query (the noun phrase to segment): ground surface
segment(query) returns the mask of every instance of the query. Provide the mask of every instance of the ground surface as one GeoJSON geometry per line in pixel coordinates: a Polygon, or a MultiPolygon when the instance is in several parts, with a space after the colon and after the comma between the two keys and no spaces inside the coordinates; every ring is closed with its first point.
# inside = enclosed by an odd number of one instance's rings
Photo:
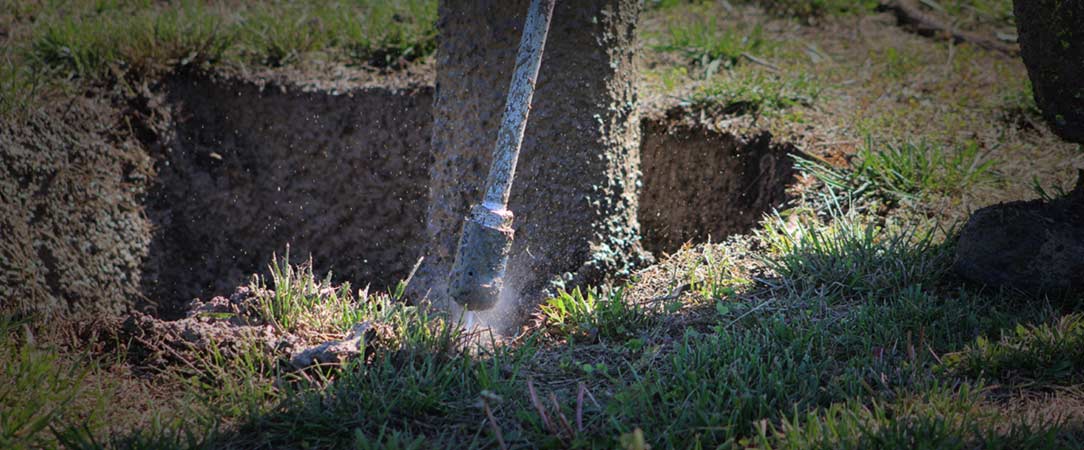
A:
{"type": "MultiPolygon", "coordinates": [[[[192,305],[185,319],[170,322],[143,315],[6,315],[0,323],[0,447],[531,448],[595,447],[606,448],[1079,448],[1084,442],[1084,320],[1080,298],[1037,298],[964,284],[951,271],[955,229],[973,209],[1003,201],[1054,196],[1071,186],[1084,152],[1052,135],[1035,109],[1022,63],[1013,55],[911,33],[891,14],[858,2],[709,3],[650,2],[641,22],[642,61],[641,102],[646,115],[670,116],[669,122],[750,137],[765,130],[799,150],[800,179],[789,187],[789,201],[747,234],[687,244],[620,285],[586,289],[553,298],[514,336],[495,336],[410,304],[400,284],[383,293],[323,281],[325,274],[275,261],[272,273],[230,296],[192,305]],[[301,368],[289,356],[319,342],[361,335],[352,364],[301,368]]],[[[80,158],[104,158],[127,184],[104,190],[137,189],[151,167],[138,153],[108,150],[141,145],[140,128],[116,128],[142,89],[181,66],[345,90],[385,77],[426,79],[430,70],[432,2],[404,2],[401,9],[331,1],[311,9],[275,3],[227,14],[216,7],[190,6],[177,12],[158,4],[102,2],[67,21],[37,2],[7,2],[2,6],[4,137],[31,154],[35,144],[65,147],[80,158]],[[384,33],[334,22],[343,9],[398,24],[384,33]],[[95,137],[70,144],[35,138],[35,134],[95,137]]],[[[1014,34],[1009,1],[922,2],[927,11],[962,29],[996,39],[1014,34]]],[[[35,241],[28,226],[61,201],[81,203],[81,198],[36,199],[14,182],[3,191],[5,202],[42,205],[4,227],[5,262],[18,257],[62,264],[6,237],[35,241]]],[[[5,279],[35,280],[3,305],[25,306],[50,287],[68,282],[3,266],[5,279]]],[[[110,196],[89,196],[102,203],[77,217],[105,214],[119,228],[139,214],[110,203],[110,196]]],[[[31,173],[63,159],[22,168],[22,155],[5,152],[2,161],[11,173],[31,173]]],[[[124,283],[103,281],[69,288],[71,297],[102,286],[124,291],[124,283]]],[[[74,244],[71,253],[115,260],[74,244]]],[[[78,186],[80,179],[47,181],[78,186]]]]}

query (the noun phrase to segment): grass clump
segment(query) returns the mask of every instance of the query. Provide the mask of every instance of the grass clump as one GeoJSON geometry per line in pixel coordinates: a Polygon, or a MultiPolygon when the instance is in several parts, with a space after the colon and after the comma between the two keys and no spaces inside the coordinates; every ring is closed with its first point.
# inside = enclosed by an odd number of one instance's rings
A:
{"type": "Polygon", "coordinates": [[[16,330],[20,324],[0,318],[0,380],[4,380],[0,385],[0,448],[36,448],[56,446],[56,438],[52,429],[68,419],[69,407],[81,390],[81,385],[90,370],[64,363],[56,352],[35,345],[29,331],[22,338],[27,341],[19,342],[16,330]]]}
{"type": "Polygon", "coordinates": [[[256,275],[251,286],[257,297],[255,315],[264,322],[269,323],[286,332],[296,332],[303,328],[344,332],[357,322],[357,313],[362,307],[353,297],[349,283],[336,287],[332,285],[330,273],[322,280],[313,273],[311,257],[308,262],[297,266],[289,264],[289,250],[283,258],[274,257],[269,267],[270,275],[270,283],[262,277],[256,275]]]}
{"type": "Polygon", "coordinates": [[[1035,427],[1020,423],[982,404],[981,390],[965,384],[956,389],[939,386],[920,394],[908,394],[903,398],[890,402],[873,402],[871,406],[854,400],[835,405],[821,411],[808,413],[804,418],[785,419],[773,437],[773,448],[786,449],[828,448],[835,449],[888,449],[911,448],[915,449],[1026,448],[1056,448],[1057,426],[1035,427]]]}
{"type": "Polygon", "coordinates": [[[614,288],[602,291],[591,287],[585,291],[576,288],[570,292],[562,290],[554,297],[541,306],[541,312],[550,331],[556,335],[574,340],[594,340],[621,341],[638,335],[651,325],[651,319],[642,307],[624,301],[624,288],[614,288]]]}
{"type": "Polygon", "coordinates": [[[75,14],[52,17],[37,25],[27,51],[27,60],[37,67],[53,71],[67,77],[98,79],[109,76],[113,68],[123,71],[152,74],[169,67],[210,64],[220,60],[234,41],[230,32],[224,29],[224,20],[209,7],[198,3],[189,3],[175,8],[130,10],[123,8],[102,10],[99,14],[75,14]]]}
{"type": "Polygon", "coordinates": [[[765,37],[762,27],[758,24],[748,31],[743,31],[736,27],[721,27],[715,14],[688,19],[674,20],[670,22],[662,39],[663,43],[654,47],[656,51],[677,52],[703,67],[708,77],[722,69],[734,67],[746,55],[758,54],[775,47],[776,43],[765,37]]]}
{"type": "Polygon", "coordinates": [[[766,220],[763,229],[756,233],[767,246],[767,254],[762,260],[780,276],[787,287],[799,292],[815,292],[820,295],[847,298],[894,295],[909,286],[930,286],[936,283],[947,270],[951,260],[951,248],[937,241],[933,228],[921,229],[914,225],[879,225],[869,218],[860,216],[854,208],[845,210],[836,194],[830,191],[821,197],[827,211],[823,218],[813,215],[797,216],[790,222],[777,213],[766,220]]]}
{"type": "Polygon", "coordinates": [[[975,142],[969,142],[959,147],[947,151],[926,141],[907,141],[897,144],[878,145],[868,136],[856,155],[852,169],[839,169],[820,162],[798,158],[797,166],[834,189],[850,192],[853,196],[874,195],[893,201],[905,200],[912,201],[932,195],[955,195],[994,180],[994,169],[997,161],[986,156],[975,142]]]}
{"type": "Polygon", "coordinates": [[[716,114],[749,115],[757,116],[773,113],[797,106],[812,106],[823,90],[816,80],[805,74],[786,76],[767,74],[761,71],[744,71],[740,73],[732,73],[701,88],[683,102],[696,109],[709,111],[716,114]]]}
{"type": "Polygon", "coordinates": [[[315,2],[296,2],[278,1],[245,4],[234,8],[200,1],[160,4],[136,1],[120,2],[77,3],[60,8],[39,11],[27,42],[17,42],[21,56],[38,70],[54,71],[62,77],[98,80],[120,73],[150,76],[178,67],[205,67],[223,63],[278,66],[296,63],[316,54],[344,62],[386,67],[430,55],[436,48],[436,2],[431,0],[407,0],[392,2],[373,0],[323,0],[315,2]]]}
{"type": "Polygon", "coordinates": [[[861,178],[876,186],[876,190],[901,198],[914,198],[925,193],[953,194],[963,192],[976,185],[990,180],[992,168],[996,162],[983,156],[976,142],[969,142],[951,152],[937,148],[925,141],[910,141],[896,145],[888,145],[876,149],[872,142],[868,140],[857,156],[859,162],[856,171],[861,178]]]}
{"type": "Polygon", "coordinates": [[[957,374],[975,378],[986,377],[1017,386],[1060,386],[1084,382],[1084,314],[1077,313],[1063,316],[1055,322],[1036,325],[1018,325],[1010,331],[1003,332],[998,340],[994,341],[981,336],[964,350],[947,356],[945,360],[946,368],[957,374]]]}
{"type": "Polygon", "coordinates": [[[443,317],[429,314],[427,305],[409,305],[404,298],[406,288],[413,274],[402,280],[388,293],[370,293],[368,288],[355,292],[349,283],[336,286],[331,282],[331,274],[321,278],[314,274],[311,259],[299,265],[289,264],[289,250],[282,258],[274,257],[269,267],[270,280],[256,275],[249,287],[256,296],[250,311],[242,311],[258,321],[273,325],[281,331],[301,335],[335,333],[345,333],[358,324],[369,322],[389,327],[390,336],[402,342],[430,342],[439,338],[434,330],[443,327],[443,317]],[[419,322],[434,326],[418,326],[419,322]]]}

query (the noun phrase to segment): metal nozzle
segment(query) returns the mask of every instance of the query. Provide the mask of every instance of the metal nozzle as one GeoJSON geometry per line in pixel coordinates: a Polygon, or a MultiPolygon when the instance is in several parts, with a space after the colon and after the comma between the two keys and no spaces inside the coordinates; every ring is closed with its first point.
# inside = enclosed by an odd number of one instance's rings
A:
{"type": "Polygon", "coordinates": [[[449,278],[449,295],[458,303],[468,310],[485,310],[491,308],[497,304],[502,287],[508,258],[513,240],[512,212],[504,209],[492,210],[482,205],[478,205],[472,208],[471,215],[465,220],[456,255],[449,278]]]}

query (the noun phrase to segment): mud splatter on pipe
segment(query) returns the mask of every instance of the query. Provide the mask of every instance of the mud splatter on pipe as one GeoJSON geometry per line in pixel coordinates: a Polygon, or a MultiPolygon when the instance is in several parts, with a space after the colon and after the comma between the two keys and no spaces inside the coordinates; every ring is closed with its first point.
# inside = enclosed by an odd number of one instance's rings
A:
{"type": "Polygon", "coordinates": [[[513,239],[513,215],[507,206],[532,98],[542,57],[542,53],[552,16],[555,0],[532,0],[527,15],[514,70],[486,184],[485,196],[481,204],[473,206],[464,224],[454,262],[449,277],[449,296],[468,310],[485,310],[493,308],[498,303],[513,239]]]}

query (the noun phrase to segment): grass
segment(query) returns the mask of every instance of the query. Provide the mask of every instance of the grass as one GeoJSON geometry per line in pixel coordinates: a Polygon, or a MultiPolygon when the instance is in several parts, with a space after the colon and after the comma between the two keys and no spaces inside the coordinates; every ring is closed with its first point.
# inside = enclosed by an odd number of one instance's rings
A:
{"type": "Polygon", "coordinates": [[[636,336],[650,327],[652,320],[642,307],[624,301],[622,288],[615,288],[603,291],[591,288],[584,291],[576,287],[572,292],[560,291],[557,296],[548,300],[540,308],[547,326],[553,334],[575,340],[600,340],[619,343],[636,336]]]}
{"type": "MultiPolygon", "coordinates": [[[[6,17],[14,31],[4,47],[4,67],[0,67],[0,86],[4,94],[27,92],[29,87],[78,82],[94,83],[153,78],[178,69],[207,69],[220,66],[283,66],[317,60],[376,67],[395,67],[432,54],[436,45],[436,2],[431,0],[403,0],[392,2],[372,0],[324,0],[313,2],[250,2],[232,5],[195,0],[167,3],[155,3],[142,0],[121,0],[62,4],[15,0],[8,6],[17,13],[6,17]]],[[[1,111],[11,111],[33,99],[30,95],[4,96],[1,111]]]]}
{"type": "MultiPolygon", "coordinates": [[[[403,283],[388,294],[360,291],[280,258],[271,263],[271,276],[253,281],[256,300],[245,318],[305,337],[337,336],[364,320],[388,325],[391,338],[349,365],[296,371],[283,364],[285,355],[253,344],[231,352],[214,345],[188,365],[166,366],[163,376],[140,381],[178,394],[182,408],[127,430],[101,426],[102,419],[76,412],[85,395],[103,411],[132,407],[117,397],[72,390],[73,381],[113,377],[125,364],[108,373],[58,347],[28,344],[16,325],[6,328],[1,344],[0,391],[0,431],[28,429],[0,446],[95,448],[331,447],[336,448],[501,448],[501,440],[511,448],[1080,448],[1066,440],[1066,423],[1026,422],[998,402],[1005,394],[982,384],[991,381],[1028,393],[1078,388],[1080,324],[1079,305],[1057,304],[958,287],[947,273],[953,234],[899,220],[895,212],[936,196],[957,197],[1000,179],[1000,164],[991,161],[991,140],[938,139],[910,141],[899,127],[951,121],[947,115],[892,115],[882,132],[897,138],[860,142],[850,170],[802,160],[801,167],[841,194],[810,195],[766,220],[750,257],[767,268],[745,273],[736,256],[707,252],[673,273],[689,287],[661,312],[631,302],[645,286],[566,291],[543,307],[544,326],[507,341],[471,336],[440,315],[403,299],[403,283]],[[899,204],[893,209],[878,208],[880,199],[899,204]]],[[[137,2],[116,1],[60,18],[41,13],[32,36],[48,75],[38,76],[14,63],[1,76],[10,91],[56,79],[97,80],[116,72],[224,64],[293,65],[324,57],[380,66],[430,53],[432,25],[412,19],[430,14],[431,2],[417,2],[422,12],[371,16],[392,24],[387,33],[338,23],[350,8],[386,8],[375,2],[268,3],[247,5],[226,16],[204,2],[166,11],[157,2],[141,17],[137,2]],[[197,52],[185,51],[200,42],[223,42],[197,52]],[[96,23],[113,31],[95,39],[96,23]]],[[[775,51],[771,37],[746,24],[731,29],[701,18],[661,36],[684,61],[676,68],[658,68],[677,88],[692,67],[711,77],[696,98],[706,109],[742,105],[734,114],[771,115],[790,109],[830,108],[845,79],[831,79],[832,73],[776,60],[785,74],[770,74],[740,60],[775,51]]],[[[948,81],[927,80],[925,52],[881,46],[869,55],[873,94],[857,92],[855,115],[911,106],[878,83],[904,84],[919,93],[968,89],[997,93],[996,85],[961,73],[948,81]]],[[[851,14],[840,1],[774,3],[811,10],[786,14],[851,14]]],[[[961,46],[944,70],[984,66],[961,46]]],[[[703,6],[658,1],[658,10],[671,14],[703,6]]],[[[851,78],[858,69],[846,65],[838,71],[851,78]]],[[[845,63],[834,54],[826,66],[845,63]]],[[[161,402],[164,411],[179,402],[161,402]]]]}
{"type": "Polygon", "coordinates": [[[268,268],[270,279],[256,275],[249,287],[255,294],[255,301],[250,312],[255,320],[275,326],[280,332],[299,333],[307,331],[319,333],[345,333],[358,323],[369,321],[400,327],[415,319],[420,309],[404,304],[403,298],[409,279],[398,282],[391,292],[370,294],[367,289],[355,292],[349,283],[333,285],[330,272],[322,279],[314,274],[311,259],[299,265],[291,265],[288,248],[283,258],[275,256],[268,268]]]}
{"type": "Polygon", "coordinates": [[[962,375],[975,378],[987,378],[1014,386],[1062,386],[1084,382],[1084,314],[1070,314],[1050,323],[1035,325],[1020,325],[1005,331],[995,340],[981,336],[965,349],[946,358],[946,368],[962,375]]]}
{"type": "Polygon", "coordinates": [[[37,346],[29,332],[18,333],[21,324],[0,318],[0,330],[4,338],[0,345],[0,379],[5,380],[0,389],[0,447],[7,448],[33,448],[54,445],[56,441],[52,428],[70,419],[68,409],[79,393],[81,385],[90,370],[63,363],[55,351],[37,346]],[[20,344],[17,339],[24,340],[20,344]]]}
{"type": "Polygon", "coordinates": [[[979,389],[965,385],[955,391],[941,387],[919,395],[911,395],[892,403],[874,402],[871,406],[852,401],[834,405],[820,412],[785,420],[777,431],[779,444],[774,448],[787,449],[826,448],[839,449],[895,449],[902,448],[925,449],[1012,448],[1058,448],[1055,433],[1050,429],[1038,429],[1005,416],[994,409],[982,404],[979,389]],[[998,428],[1009,428],[999,433],[998,428]]]}
{"type": "MultiPolygon", "coordinates": [[[[380,346],[368,357],[337,367],[293,372],[283,365],[282,357],[257,344],[227,352],[213,345],[189,365],[174,365],[165,372],[183,393],[181,418],[161,418],[136,431],[118,433],[91,426],[61,426],[58,416],[42,420],[58,429],[57,438],[72,448],[324,447],[328,448],[493,448],[501,439],[511,448],[610,448],[625,444],[633,448],[757,447],[762,448],[865,448],[983,446],[1010,448],[1020,445],[1047,447],[1061,432],[1058,424],[1022,425],[1000,416],[980,386],[961,382],[954,371],[939,370],[939,355],[967,352],[976,337],[1057,316],[1059,308],[1041,308],[964,291],[953,294],[893,276],[880,280],[897,286],[860,287],[835,293],[850,300],[841,304],[822,290],[821,271],[784,274],[809,279],[765,299],[748,286],[739,291],[727,290],[738,280],[726,269],[729,259],[709,259],[694,273],[705,283],[694,290],[704,295],[726,295],[729,312],[713,315],[706,327],[688,327],[671,341],[652,331],[659,323],[647,312],[625,301],[623,289],[568,291],[545,306],[546,332],[520,337],[515,344],[477,345],[453,323],[382,294],[354,297],[355,319],[393,324],[395,339],[380,346]],[[716,279],[721,290],[714,292],[708,279],[716,279]],[[558,357],[577,364],[556,363],[558,357]]],[[[279,275],[291,278],[264,287],[313,290],[325,283],[303,264],[285,269],[277,262],[279,275]]],[[[321,329],[301,322],[330,323],[310,313],[290,313],[296,330],[321,329]]],[[[902,240],[899,249],[859,256],[905,260],[902,240]]],[[[844,240],[863,243],[865,228],[844,228],[835,231],[859,233],[844,240]]],[[[292,311],[319,310],[320,301],[311,301],[292,311]]],[[[41,384],[66,399],[64,387],[41,384]]],[[[30,389],[26,392],[42,399],[56,398],[30,389]]],[[[871,246],[886,239],[878,230],[871,246]]],[[[803,247],[814,254],[819,247],[803,247]]]]}
{"type": "Polygon", "coordinates": [[[330,273],[322,281],[312,273],[311,259],[305,264],[294,266],[289,263],[289,249],[281,260],[276,255],[269,267],[270,283],[257,275],[251,286],[257,297],[256,316],[263,321],[273,325],[283,332],[297,332],[301,326],[309,326],[321,330],[347,331],[355,321],[353,316],[357,306],[352,297],[350,285],[346,284],[337,288],[332,286],[330,273]]]}
{"type": "Polygon", "coordinates": [[[761,71],[730,71],[724,76],[717,77],[682,101],[694,109],[709,112],[715,115],[751,115],[755,117],[765,114],[772,114],[797,106],[812,106],[822,92],[822,87],[816,80],[804,74],[790,75],[781,75],[767,74],[761,71]]]}
{"type": "Polygon", "coordinates": [[[816,291],[821,295],[848,298],[870,295],[877,296],[892,295],[909,286],[932,286],[938,282],[950,264],[951,248],[938,242],[933,226],[923,229],[910,225],[878,224],[870,218],[861,216],[848,200],[841,199],[836,193],[821,195],[826,217],[795,212],[792,220],[777,213],[767,219],[758,235],[768,248],[764,262],[778,274],[787,288],[798,291],[816,291]]]}
{"type": "Polygon", "coordinates": [[[723,69],[734,67],[747,55],[755,55],[774,48],[777,44],[765,37],[762,27],[756,25],[748,30],[738,26],[723,27],[715,16],[710,14],[686,18],[671,19],[659,44],[653,47],[657,51],[678,53],[703,68],[706,79],[723,69]]]}
{"type": "Polygon", "coordinates": [[[878,144],[868,135],[864,144],[855,155],[852,169],[838,169],[823,163],[799,158],[797,162],[798,168],[820,180],[833,189],[849,192],[854,196],[873,195],[893,201],[914,201],[925,197],[958,195],[975,187],[996,181],[995,169],[999,161],[990,157],[974,142],[967,142],[956,148],[947,150],[924,140],[910,140],[899,143],[878,144]]]}
{"type": "Polygon", "coordinates": [[[687,270],[687,278],[689,289],[704,299],[713,300],[724,300],[735,295],[739,287],[746,286],[752,283],[751,281],[729,272],[726,266],[726,260],[721,261],[710,251],[705,251],[687,270]]]}

